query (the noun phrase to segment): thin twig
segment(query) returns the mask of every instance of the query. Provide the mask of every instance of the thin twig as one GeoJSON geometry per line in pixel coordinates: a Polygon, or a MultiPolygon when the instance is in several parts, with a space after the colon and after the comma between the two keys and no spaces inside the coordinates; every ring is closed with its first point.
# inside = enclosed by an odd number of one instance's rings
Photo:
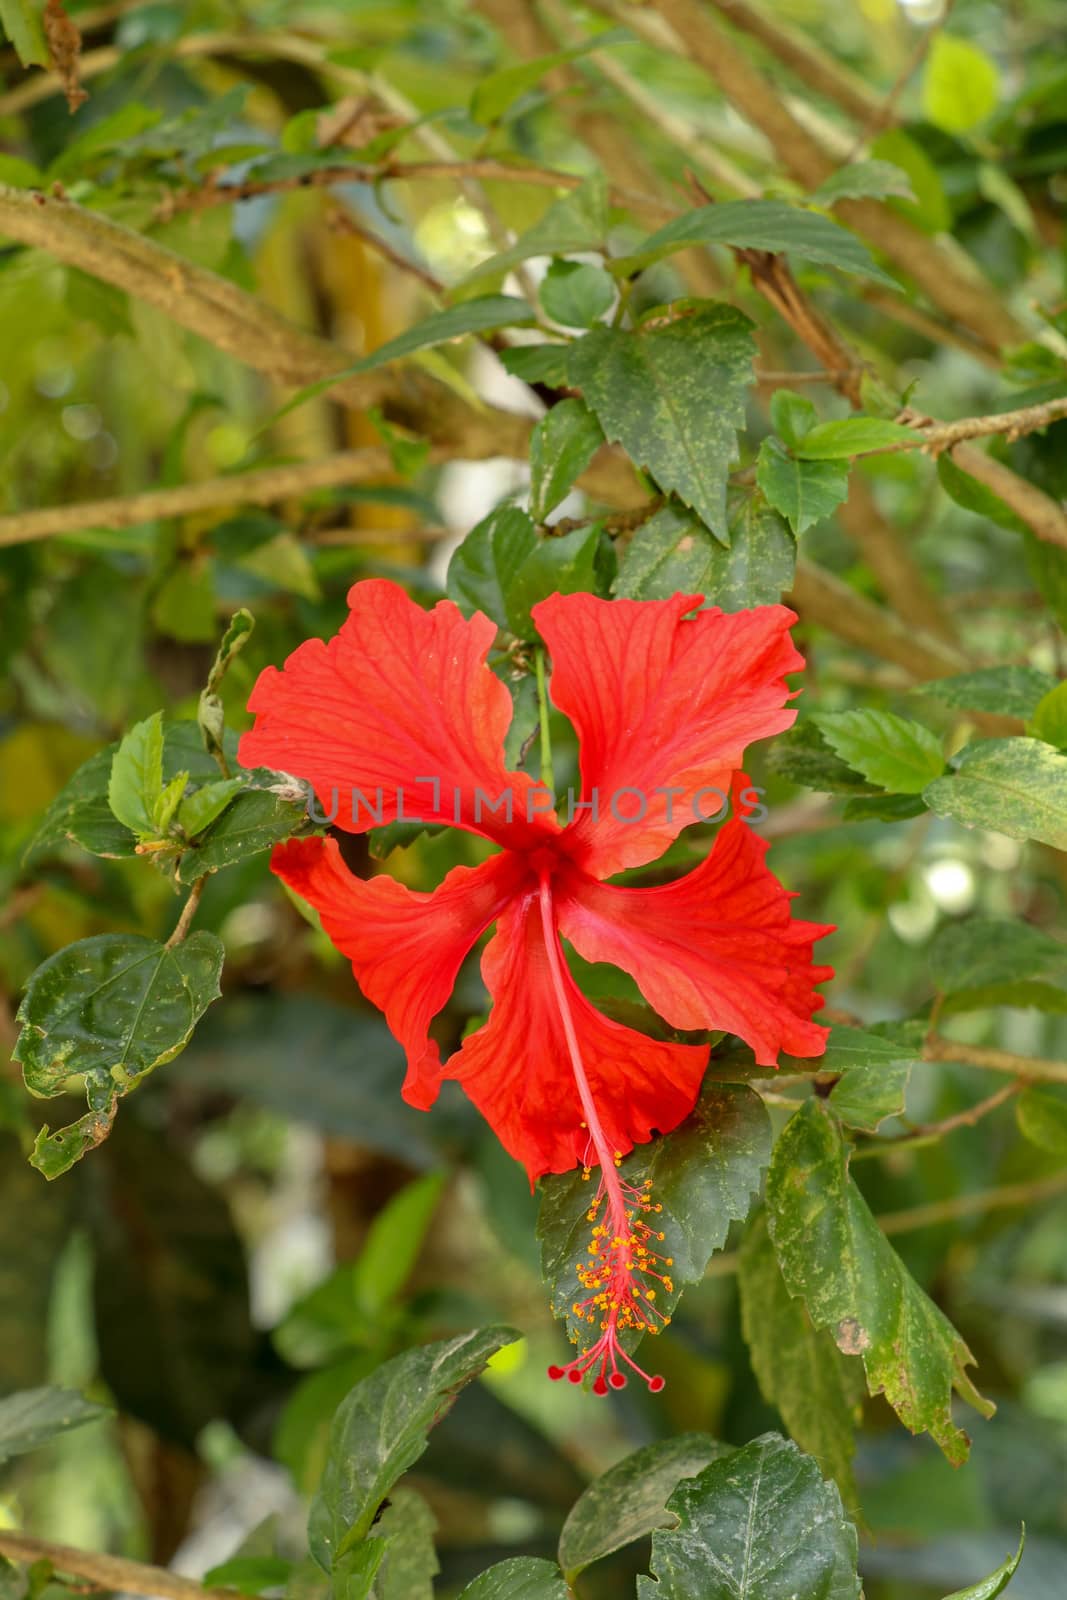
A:
{"type": "Polygon", "coordinates": [[[943,29],[953,8],[954,0],[946,0],[941,13],[936,23],[921,28],[918,40],[890,90],[872,115],[860,118],[861,128],[849,160],[855,160],[862,147],[894,122],[898,105],[905,89],[925,59],[936,34],[943,29]]]}
{"type": "Polygon", "coordinates": [[[236,1590],[206,1588],[197,1580],[183,1577],[171,1571],[116,1556],[88,1551],[32,1537],[17,1531],[0,1530],[0,1553],[15,1561],[29,1564],[47,1560],[56,1571],[84,1580],[96,1590],[102,1592],[127,1593],[170,1600],[235,1600],[236,1590]]]}
{"type": "Polygon", "coordinates": [[[904,413],[900,419],[921,432],[921,438],[899,440],[859,453],[860,457],[890,454],[917,449],[937,454],[963,441],[1003,434],[1011,441],[1067,417],[1067,395],[1052,400],[1011,411],[967,418],[948,423],[941,423],[928,419],[911,419],[911,413],[904,413]]]}
{"type": "Polygon", "coordinates": [[[206,882],[206,875],[195,880],[184,904],[179,918],[173,932],[166,942],[166,948],[170,949],[180,944],[185,940],[199,904],[206,882]]]}
{"type": "Polygon", "coordinates": [[[1019,1055],[993,1047],[965,1044],[932,1032],[925,1041],[923,1055],[928,1061],[961,1063],[986,1070],[1008,1074],[1022,1082],[1044,1082],[1067,1083],[1067,1062],[1019,1055]]]}

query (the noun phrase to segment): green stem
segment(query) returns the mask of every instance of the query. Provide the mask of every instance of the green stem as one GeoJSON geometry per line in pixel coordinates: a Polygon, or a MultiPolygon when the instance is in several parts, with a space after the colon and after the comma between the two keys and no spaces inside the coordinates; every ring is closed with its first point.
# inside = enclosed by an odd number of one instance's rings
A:
{"type": "Polygon", "coordinates": [[[537,645],[535,649],[535,665],[540,734],[540,775],[542,784],[554,795],[555,787],[549,723],[549,709],[546,684],[545,661],[545,652],[543,646],[537,645]]]}

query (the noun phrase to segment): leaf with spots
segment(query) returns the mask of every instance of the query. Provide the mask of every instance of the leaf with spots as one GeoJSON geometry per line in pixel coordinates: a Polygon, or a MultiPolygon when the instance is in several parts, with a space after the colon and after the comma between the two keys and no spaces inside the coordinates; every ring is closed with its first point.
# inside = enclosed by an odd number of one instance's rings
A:
{"type": "Polygon", "coordinates": [[[839,1128],[819,1101],[811,1099],[794,1115],[777,1141],[767,1180],[768,1226],[789,1293],[802,1296],[815,1327],[830,1329],[840,1351],[862,1356],[871,1394],[883,1393],[911,1432],[928,1431],[954,1465],[966,1459],[970,1440],[951,1418],[953,1389],[985,1417],[994,1409],[976,1390],[965,1369],[974,1359],[960,1335],[912,1277],[881,1231],[848,1170],[848,1149],[839,1128]]]}
{"type": "Polygon", "coordinates": [[[729,544],[726,501],[727,475],[737,455],[737,431],[745,422],[745,393],[753,378],[752,365],[755,349],[750,320],[733,306],[712,303],[668,321],[648,320],[634,330],[598,327],[574,344],[569,361],[570,378],[597,417],[609,441],[621,443],[633,461],[647,469],[663,491],[673,492],[696,512],[723,544],[729,544]]]}
{"type": "Polygon", "coordinates": [[[31,977],[17,1016],[23,1027],[13,1054],[21,1065],[29,1092],[44,1098],[62,1094],[71,1078],[82,1075],[90,1114],[54,1135],[43,1127],[36,1143],[32,1162],[49,1178],[64,1171],[109,1133],[118,1099],[133,1089],[148,1072],[175,1057],[187,1043],[198,1020],[220,993],[219,982],[224,952],[220,940],[209,932],[198,932],[173,948],[137,935],[107,934],[80,941],[51,956],[31,977]]]}
{"type": "Polygon", "coordinates": [[[823,1479],[814,1460],[777,1434],[766,1434],[682,1482],[666,1504],[677,1520],[676,1526],[653,1534],[651,1565],[654,1576],[638,1578],[638,1600],[859,1600],[856,1530],[846,1517],[837,1488],[823,1479]]]}

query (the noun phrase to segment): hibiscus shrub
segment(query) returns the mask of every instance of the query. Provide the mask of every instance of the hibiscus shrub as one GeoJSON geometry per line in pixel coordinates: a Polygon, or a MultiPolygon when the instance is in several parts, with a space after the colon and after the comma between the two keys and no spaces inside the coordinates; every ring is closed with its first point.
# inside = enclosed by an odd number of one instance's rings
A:
{"type": "Polygon", "coordinates": [[[1052,1596],[1067,1561],[1062,1221],[1067,1200],[1067,681],[1067,331],[1062,244],[1067,119],[1052,0],[1004,16],[977,0],[839,11],[734,0],[460,0],[192,6],[0,0],[0,372],[2,720],[0,1011],[13,1068],[3,1087],[0,1450],[5,1594],[238,1592],[338,1600],[881,1600],[1052,1596]]]}

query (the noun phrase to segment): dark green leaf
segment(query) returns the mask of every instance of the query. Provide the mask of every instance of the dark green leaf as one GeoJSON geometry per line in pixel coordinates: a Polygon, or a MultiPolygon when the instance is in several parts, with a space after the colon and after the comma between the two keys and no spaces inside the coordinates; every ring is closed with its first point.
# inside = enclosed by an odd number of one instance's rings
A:
{"type": "Polygon", "coordinates": [[[947,997],[948,1011],[982,1008],[990,1004],[1033,1005],[1045,1010],[1067,1010],[1067,946],[1028,923],[997,918],[971,917],[964,921],[946,924],[935,936],[927,956],[931,983],[947,997]]]}
{"type": "Polygon", "coordinates": [[[0,1400],[0,1463],[36,1449],[61,1433],[112,1414],[108,1408],[86,1400],[80,1393],[68,1389],[46,1387],[20,1391],[0,1400]]]}
{"type": "Polygon", "coordinates": [[[855,1361],[840,1354],[826,1330],[815,1330],[802,1301],[789,1295],[768,1234],[765,1215],[761,1212],[751,1220],[740,1250],[738,1283],[743,1331],[753,1368],[765,1399],[776,1407],[788,1431],[800,1447],[815,1457],[823,1473],[835,1481],[848,1508],[858,1505],[858,1494],[853,1474],[854,1429],[864,1384],[855,1382],[855,1361]]]}
{"type": "Polygon", "coordinates": [[[804,460],[791,455],[777,439],[768,437],[761,443],[756,472],[757,482],[772,507],[783,515],[797,535],[813,524],[829,516],[848,496],[849,467],[841,462],[804,460]]]}
{"type": "Polygon", "coordinates": [[[908,174],[890,161],[879,159],[870,159],[852,163],[839,168],[816,189],[811,196],[812,202],[831,207],[842,199],[882,199],[888,196],[895,196],[914,201],[916,197],[908,174]]]}
{"type": "Polygon", "coordinates": [[[614,586],[616,596],[644,600],[666,599],[678,593],[708,594],[712,554],[721,547],[696,516],[675,504],[667,504],[638,528],[626,549],[614,586]]]}
{"type": "Polygon", "coordinates": [[[309,1512],[309,1539],[313,1556],[327,1572],[366,1536],[383,1498],[426,1449],[428,1432],[440,1414],[452,1404],[460,1388],[477,1376],[497,1351],[519,1336],[507,1327],[492,1327],[410,1350],[383,1365],[351,1391],[334,1418],[323,1480],[309,1512]]]}
{"type": "Polygon", "coordinates": [[[768,604],[776,604],[793,583],[796,559],[796,542],[782,518],[767,503],[761,493],[742,488],[732,488],[728,493],[727,506],[730,544],[728,549],[716,543],[712,546],[705,590],[709,604],[715,604],[728,613],[768,604]]]}
{"type": "Polygon", "coordinates": [[[782,1437],[768,1433],[681,1483],[667,1504],[678,1519],[675,1529],[654,1532],[651,1565],[655,1578],[638,1578],[638,1600],[809,1600],[859,1600],[856,1531],[845,1515],[837,1488],[823,1479],[815,1462],[782,1437]]]}
{"type": "Polygon", "coordinates": [[[593,1481],[575,1503],[563,1527],[559,1542],[558,1559],[569,1583],[594,1562],[650,1534],[655,1528],[672,1525],[672,1517],[664,1512],[667,1501],[681,1480],[695,1475],[713,1461],[731,1452],[732,1448],[700,1433],[687,1433],[646,1446],[628,1456],[593,1481]]]}
{"type": "Polygon", "coordinates": [[[499,1563],[481,1574],[461,1592],[459,1600],[571,1600],[571,1593],[554,1562],[532,1557],[514,1557],[499,1563]]]}
{"type": "Polygon", "coordinates": [[[1032,715],[1041,699],[1055,686],[1055,680],[1045,673],[1027,666],[1006,665],[979,669],[975,671],[930,681],[914,688],[911,693],[935,699],[949,706],[981,712],[1026,718],[1032,715]]]}
{"type": "Polygon", "coordinates": [[[434,1600],[434,1578],[440,1570],[435,1547],[436,1518],[425,1499],[414,1489],[401,1484],[390,1491],[389,1501],[368,1534],[369,1540],[382,1540],[386,1546],[384,1558],[376,1574],[373,1592],[375,1600],[434,1600]]]}
{"type": "Polygon", "coordinates": [[[545,342],[527,345],[517,345],[497,353],[504,370],[521,381],[533,385],[543,385],[557,389],[565,387],[568,382],[568,361],[570,345],[545,342]]]}
{"type": "Polygon", "coordinates": [[[481,80],[471,96],[470,113],[473,120],[487,126],[497,121],[521,95],[532,89],[553,69],[594,50],[600,50],[617,43],[630,41],[632,36],[627,29],[619,28],[604,31],[575,46],[497,70],[481,80]]]}
{"type": "Polygon", "coordinates": [[[601,539],[599,526],[593,525],[561,536],[550,535],[540,538],[510,582],[506,594],[506,605],[511,631],[521,638],[529,640],[537,636],[531,614],[531,608],[539,601],[556,592],[563,594],[597,592],[601,589],[599,554],[601,539]]]}
{"type": "Polygon", "coordinates": [[[922,724],[879,710],[856,710],[843,712],[814,714],[812,718],[836,754],[867,779],[893,793],[920,794],[945,768],[940,739],[922,724]]]}
{"type": "Polygon", "coordinates": [[[112,812],[121,824],[139,836],[154,837],[154,816],[163,788],[163,752],[164,744],[162,712],[157,712],[132,728],[121,741],[113,757],[108,788],[108,799],[112,812]]]}
{"type": "Polygon", "coordinates": [[[814,720],[809,718],[795,724],[793,728],[777,738],[768,755],[768,762],[774,772],[794,783],[824,793],[851,795],[872,795],[876,790],[834,753],[814,720]]]}
{"type": "Polygon", "coordinates": [[[1024,738],[982,740],[966,747],[959,758],[957,771],[930,784],[923,792],[925,803],[938,815],[951,817],[968,827],[982,827],[1019,839],[1032,839],[1067,850],[1067,756],[1039,740],[1024,738]]]}
{"type": "Polygon", "coordinates": [[[506,597],[522,565],[537,547],[538,536],[530,515],[516,507],[502,504],[471,530],[453,554],[449,564],[446,585],[448,595],[469,618],[475,611],[482,611],[502,629],[510,626],[506,597]]]}
{"type": "Polygon", "coordinates": [[[196,846],[185,851],[180,860],[177,876],[181,883],[190,884],[200,877],[264,851],[281,841],[305,830],[308,825],[306,801],[289,798],[289,792],[275,793],[267,789],[253,788],[237,794],[218,818],[207,829],[196,846]]]}
{"type": "Polygon", "coordinates": [[[893,822],[908,820],[923,814],[926,807],[920,795],[887,795],[861,796],[847,800],[842,812],[842,821],[847,822],[854,821],[863,822],[874,820],[893,822]]]}
{"type": "Polygon", "coordinates": [[[851,1127],[873,1133],[885,1119],[904,1113],[907,1086],[911,1070],[911,1062],[897,1062],[888,1064],[860,1065],[846,1069],[828,1097],[831,1107],[840,1120],[851,1127]]]}
{"type": "Polygon", "coordinates": [[[6,1389],[33,1388],[47,1383],[52,1355],[42,1334],[56,1305],[53,1294],[67,1260],[71,1235],[79,1220],[80,1199],[76,1184],[46,1186],[25,1161],[18,1141],[8,1133],[0,1137],[0,1345],[4,1385],[6,1389]]]}
{"type": "Polygon", "coordinates": [[[1061,683],[1042,697],[1034,709],[1026,732],[1061,750],[1067,750],[1067,683],[1061,683]]]}
{"type": "Polygon", "coordinates": [[[777,1142],[767,1181],[768,1224],[789,1292],[803,1297],[816,1328],[829,1328],[840,1350],[849,1355],[862,1355],[871,1394],[883,1393],[911,1432],[928,1431],[955,1465],[966,1459],[969,1441],[952,1419],[951,1400],[953,1389],[985,1416],[993,1410],[975,1388],[964,1368],[974,1359],[955,1329],[916,1283],[881,1231],[848,1171],[848,1151],[839,1129],[818,1100],[810,1100],[793,1116],[777,1142]]]}
{"type": "MultiPolygon", "coordinates": [[[[672,1133],[637,1149],[622,1162],[622,1179],[638,1189],[650,1178],[653,1200],[663,1207],[656,1221],[666,1236],[659,1252],[672,1258],[673,1292],[660,1291],[657,1304],[667,1313],[678,1300],[681,1285],[700,1281],[713,1254],[724,1244],[731,1222],[746,1216],[770,1153],[770,1124],[761,1098],[745,1085],[707,1083],[693,1114],[672,1133]]],[[[590,1229],[587,1214],[595,1189],[576,1172],[542,1178],[538,1233],[542,1247],[542,1275],[550,1288],[554,1314],[566,1322],[572,1337],[584,1338],[587,1325],[573,1317],[572,1307],[583,1295],[577,1275],[578,1262],[585,1259],[590,1229]]]]}
{"type": "Polygon", "coordinates": [[[769,408],[772,424],[787,446],[791,447],[800,441],[818,422],[818,414],[815,406],[808,397],[783,388],[775,391],[771,398],[769,408]]]}
{"type": "Polygon", "coordinates": [[[25,68],[32,65],[47,67],[51,64],[43,29],[41,17],[42,7],[34,0],[0,0],[0,21],[3,31],[14,46],[20,62],[25,68]]]}
{"type": "Polygon", "coordinates": [[[549,410],[535,428],[530,443],[530,511],[534,522],[543,523],[551,511],[565,498],[576,480],[589,464],[604,441],[604,435],[597,419],[580,399],[564,399],[549,410]]]}
{"type": "Polygon", "coordinates": [[[844,460],[882,449],[887,446],[909,440],[918,445],[922,443],[922,435],[911,429],[896,423],[872,417],[854,416],[815,425],[794,447],[795,454],[808,460],[823,461],[844,460]]]}
{"type": "Polygon", "coordinates": [[[1017,1549],[1013,1555],[1009,1555],[1001,1566],[987,1578],[945,1597],[945,1600],[994,1600],[1005,1591],[1011,1579],[1015,1574],[1021,1560],[1025,1545],[1025,1529],[1023,1529],[1017,1549]]]}
{"type": "Polygon", "coordinates": [[[569,365],[572,380],[582,391],[609,440],[620,442],[634,462],[648,469],[661,487],[690,505],[723,543],[727,543],[726,491],[728,471],[737,454],[737,429],[743,425],[745,392],[752,379],[752,360],[755,348],[749,319],[730,305],[713,305],[662,324],[648,321],[634,330],[599,327],[573,345],[569,365]]]}
{"type": "Polygon", "coordinates": [[[937,469],[940,482],[950,498],[965,509],[1014,531],[1026,533],[1028,527],[1017,514],[987,486],[971,476],[958,466],[947,451],[938,458],[937,469]]]}
{"type": "Polygon", "coordinates": [[[216,935],[200,931],[172,949],[141,936],[109,934],[80,941],[49,958],[31,977],[17,1017],[23,1026],[13,1054],[20,1063],[30,1092],[45,1097],[62,1093],[72,1075],[85,1075],[91,1115],[74,1139],[49,1146],[47,1129],[42,1130],[37,1163],[51,1178],[90,1148],[97,1120],[103,1137],[108,1131],[116,1099],[128,1093],[145,1074],[176,1056],[187,1042],[199,1018],[218,995],[224,950],[216,935]]]}
{"type": "Polygon", "coordinates": [[[558,259],[552,262],[539,288],[539,296],[543,310],[551,320],[565,327],[592,329],[613,305],[617,294],[616,282],[604,268],[592,264],[558,259]]]}
{"type": "Polygon", "coordinates": [[[779,253],[874,279],[895,288],[896,284],[876,264],[865,246],[850,232],[818,213],[775,200],[740,200],[700,207],[675,219],[646,239],[636,251],[612,265],[613,269],[627,274],[675,251],[694,245],[720,244],[736,248],[779,253]]]}
{"type": "Polygon", "coordinates": [[[1067,631],[1067,551],[1046,541],[1040,541],[1027,530],[1024,535],[1024,551],[1026,564],[1034,584],[1046,601],[1051,612],[1062,629],[1067,631]]]}
{"type": "MultiPolygon", "coordinates": [[[[609,208],[606,181],[600,173],[551,204],[539,220],[521,235],[514,245],[482,262],[467,274],[461,287],[487,276],[502,276],[521,263],[535,256],[575,254],[600,249],[608,230],[609,208]]],[[[533,313],[528,309],[528,320],[533,320],[533,313]]]]}

